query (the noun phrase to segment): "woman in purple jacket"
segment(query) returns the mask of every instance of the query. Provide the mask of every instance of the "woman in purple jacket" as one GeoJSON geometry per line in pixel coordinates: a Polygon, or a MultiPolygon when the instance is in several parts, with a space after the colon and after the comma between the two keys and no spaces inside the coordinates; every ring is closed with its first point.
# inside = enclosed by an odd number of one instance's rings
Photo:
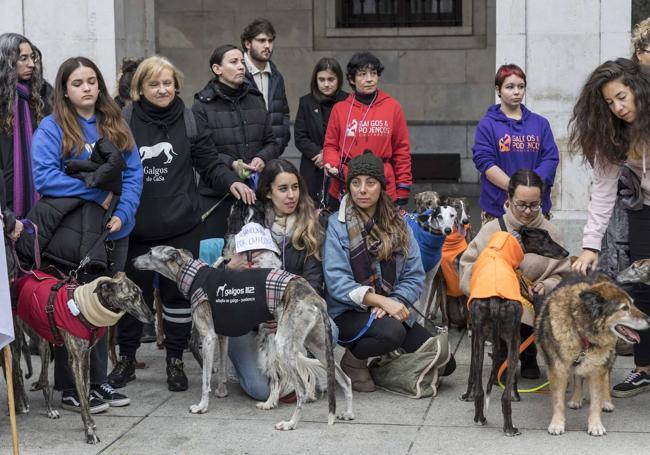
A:
{"type": "Polygon", "coordinates": [[[504,214],[504,204],[507,198],[507,190],[510,176],[520,169],[531,169],[543,179],[545,189],[542,199],[542,213],[548,216],[551,208],[550,194],[559,160],[559,155],[549,123],[545,118],[528,110],[522,103],[526,88],[526,76],[521,68],[513,64],[500,66],[495,77],[495,90],[502,103],[491,106],[478,124],[473,149],[473,160],[480,173],[481,190],[479,203],[482,210],[482,223],[504,214]]]}

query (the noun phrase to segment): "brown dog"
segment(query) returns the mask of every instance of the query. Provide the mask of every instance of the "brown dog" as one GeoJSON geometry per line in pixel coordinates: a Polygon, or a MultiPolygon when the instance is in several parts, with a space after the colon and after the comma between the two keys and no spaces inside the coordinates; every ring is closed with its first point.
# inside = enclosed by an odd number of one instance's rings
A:
{"type": "MultiPolygon", "coordinates": [[[[591,399],[588,421],[588,435],[603,436],[606,432],[601,420],[601,410],[612,411],[614,407],[611,400],[609,378],[609,371],[615,359],[615,345],[619,338],[629,343],[639,342],[638,330],[650,328],[650,319],[633,305],[632,297],[603,274],[593,274],[586,277],[579,275],[571,275],[565,278],[556,289],[547,296],[542,305],[536,321],[535,336],[549,369],[548,375],[552,394],[553,415],[547,431],[554,436],[565,433],[565,392],[571,375],[588,379],[591,399]]],[[[582,407],[582,381],[576,378],[574,392],[568,406],[575,409],[582,407]]]]}

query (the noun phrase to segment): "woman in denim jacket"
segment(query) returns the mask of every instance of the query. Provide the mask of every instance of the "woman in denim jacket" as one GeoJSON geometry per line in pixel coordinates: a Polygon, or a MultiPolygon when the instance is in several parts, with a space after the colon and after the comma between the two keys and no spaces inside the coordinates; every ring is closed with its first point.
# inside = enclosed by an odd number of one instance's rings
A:
{"type": "Polygon", "coordinates": [[[411,231],[387,193],[382,161],[367,151],[350,161],[346,184],[349,193],[343,198],[338,214],[330,216],[324,247],[323,268],[327,294],[328,311],[339,329],[339,343],[347,348],[341,363],[342,368],[351,379],[353,389],[362,392],[375,391],[375,385],[367,368],[367,358],[382,355],[399,348],[407,352],[414,352],[432,336],[416,322],[409,309],[421,293],[425,276],[420,257],[420,251],[411,231]],[[368,324],[368,329],[359,336],[368,324]]]}

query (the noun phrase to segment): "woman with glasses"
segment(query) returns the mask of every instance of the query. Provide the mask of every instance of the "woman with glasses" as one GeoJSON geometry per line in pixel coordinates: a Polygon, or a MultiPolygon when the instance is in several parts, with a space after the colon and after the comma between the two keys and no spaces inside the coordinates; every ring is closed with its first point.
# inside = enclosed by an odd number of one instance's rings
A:
{"type": "Polygon", "coordinates": [[[520,169],[530,169],[535,171],[544,182],[544,191],[541,198],[543,214],[548,216],[551,208],[550,194],[559,160],[559,153],[548,120],[541,116],[530,111],[522,103],[526,90],[526,76],[521,68],[513,64],[500,66],[495,77],[495,91],[501,102],[490,107],[477,126],[473,150],[473,161],[480,174],[481,189],[479,203],[482,210],[482,223],[503,215],[510,178],[514,172],[520,169]]]}
{"type": "MultiPolygon", "coordinates": [[[[509,178],[507,196],[504,206],[505,214],[501,217],[507,230],[511,231],[524,226],[543,229],[549,232],[553,240],[563,246],[563,239],[559,229],[543,216],[543,208],[544,182],[538,174],[528,169],[520,169],[509,178]]],[[[520,266],[522,273],[534,284],[528,293],[544,295],[551,291],[560,282],[562,275],[570,271],[570,263],[568,259],[556,260],[534,254],[528,252],[520,266]]],[[[493,219],[483,225],[477,235],[470,243],[460,260],[460,286],[463,293],[469,295],[472,270],[475,262],[479,255],[487,245],[493,234],[501,230],[500,219],[493,219]]],[[[536,349],[533,343],[521,356],[522,365],[521,370],[522,377],[532,379],[538,378],[540,374],[536,359],[536,349]]],[[[532,326],[522,324],[521,329],[522,341],[533,333],[532,326]]]]}

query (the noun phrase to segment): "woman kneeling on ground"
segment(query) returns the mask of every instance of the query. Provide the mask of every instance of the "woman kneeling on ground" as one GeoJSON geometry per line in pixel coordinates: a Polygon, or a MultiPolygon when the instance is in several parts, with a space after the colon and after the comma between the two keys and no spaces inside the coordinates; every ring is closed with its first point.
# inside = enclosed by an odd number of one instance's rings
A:
{"type": "MultiPolygon", "coordinates": [[[[544,184],[540,176],[530,169],[520,169],[511,176],[508,185],[508,198],[504,204],[505,212],[502,218],[508,232],[524,226],[546,230],[557,244],[563,245],[563,239],[559,229],[546,219],[542,212],[544,189],[544,184]]],[[[570,271],[570,259],[556,260],[535,254],[529,253],[524,255],[524,259],[520,266],[522,272],[533,284],[528,294],[536,293],[542,295],[546,294],[556,287],[564,274],[570,271]]],[[[466,295],[470,295],[470,282],[474,264],[479,255],[488,244],[493,234],[501,230],[499,219],[494,219],[485,224],[460,258],[460,290],[466,295]]],[[[537,351],[535,345],[531,344],[521,355],[521,376],[532,380],[539,378],[540,372],[536,359],[537,351]]],[[[526,323],[525,317],[520,332],[523,341],[533,333],[532,320],[526,323]]]]}
{"type": "MultiPolygon", "coordinates": [[[[351,343],[345,343],[346,351],[340,364],[352,381],[353,389],[360,392],[370,392],[376,389],[367,367],[367,358],[386,354],[399,348],[407,352],[414,352],[432,336],[414,320],[408,308],[419,298],[425,277],[418,246],[410,229],[387,193],[383,162],[368,150],[349,161],[346,184],[348,193],[342,200],[338,213],[330,217],[324,246],[323,269],[328,293],[326,297],[329,313],[338,327],[341,340],[352,340],[363,330],[373,313],[376,317],[367,330],[359,339],[351,343]]],[[[456,366],[452,356],[443,375],[450,374],[456,366]]]]}
{"type": "MultiPolygon", "coordinates": [[[[319,223],[314,204],[308,193],[306,185],[294,165],[283,159],[274,159],[268,162],[261,173],[256,197],[264,203],[266,214],[266,227],[270,229],[273,238],[280,252],[283,270],[303,277],[319,294],[323,294],[323,276],[320,251],[324,236],[323,229],[319,223]]],[[[266,400],[270,392],[268,379],[260,370],[257,363],[258,348],[256,338],[257,333],[253,331],[240,337],[229,337],[229,356],[239,376],[241,386],[247,394],[258,400],[266,400]]],[[[236,269],[244,267],[247,261],[244,254],[234,256],[227,267],[236,269]]],[[[265,329],[274,331],[277,325],[276,320],[265,323],[265,329]]]]}

